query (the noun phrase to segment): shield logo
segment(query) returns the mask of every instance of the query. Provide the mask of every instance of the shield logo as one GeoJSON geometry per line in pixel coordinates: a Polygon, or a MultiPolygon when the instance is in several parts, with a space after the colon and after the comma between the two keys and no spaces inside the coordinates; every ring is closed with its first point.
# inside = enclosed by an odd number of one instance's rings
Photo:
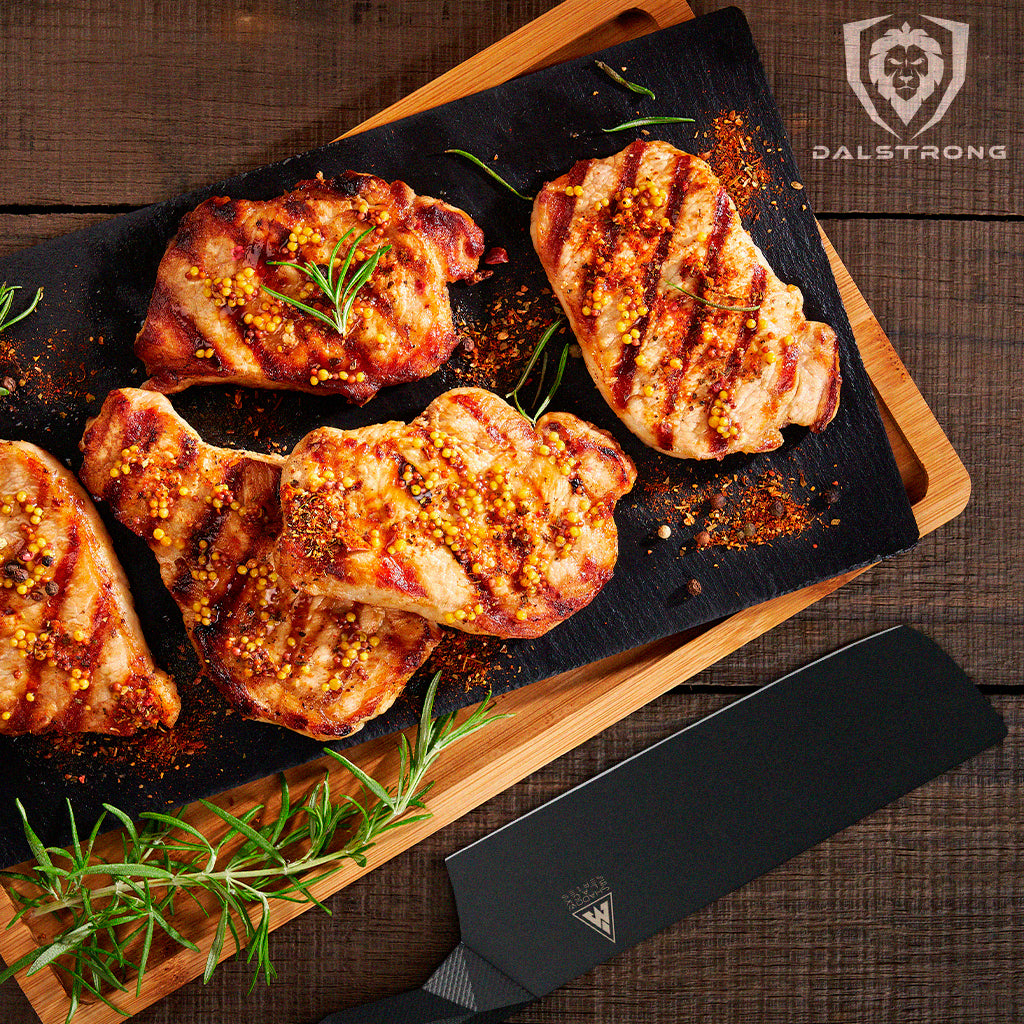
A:
{"type": "Polygon", "coordinates": [[[925,16],[920,20],[931,24],[912,27],[909,21],[891,22],[892,16],[886,15],[843,25],[847,80],[872,121],[897,138],[904,138],[903,130],[913,133],[908,137],[915,138],[940,121],[965,82],[969,24],[925,16]],[[926,123],[913,130],[922,119],[926,123]]]}

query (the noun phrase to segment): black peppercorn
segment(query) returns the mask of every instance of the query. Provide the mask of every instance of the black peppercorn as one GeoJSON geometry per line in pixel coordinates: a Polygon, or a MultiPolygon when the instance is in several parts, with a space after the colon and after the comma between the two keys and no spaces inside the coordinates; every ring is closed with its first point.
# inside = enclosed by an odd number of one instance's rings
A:
{"type": "Polygon", "coordinates": [[[744,523],[742,529],[743,534],[746,539],[753,539],[757,534],[757,529],[755,525],[751,523],[744,523]]]}
{"type": "Polygon", "coordinates": [[[701,549],[705,548],[711,544],[711,537],[707,530],[701,530],[695,537],[696,548],[701,549]]]}
{"type": "Polygon", "coordinates": [[[701,582],[695,579],[690,579],[687,584],[687,592],[692,597],[700,596],[702,592],[702,587],[701,582]]]}
{"type": "Polygon", "coordinates": [[[786,509],[784,504],[781,500],[777,499],[772,502],[771,508],[771,512],[774,517],[778,519],[784,518],[786,514],[786,509]]]}
{"type": "Polygon", "coordinates": [[[727,503],[727,499],[724,493],[716,493],[712,498],[710,503],[712,507],[717,510],[723,509],[727,503]]]}

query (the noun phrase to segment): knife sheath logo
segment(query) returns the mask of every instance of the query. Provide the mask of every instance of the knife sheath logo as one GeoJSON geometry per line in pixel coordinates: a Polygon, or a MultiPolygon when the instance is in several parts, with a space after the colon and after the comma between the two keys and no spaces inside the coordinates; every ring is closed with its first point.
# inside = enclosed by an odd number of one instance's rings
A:
{"type": "Polygon", "coordinates": [[[611,890],[586,906],[573,912],[573,916],[598,933],[613,943],[615,942],[615,926],[614,921],[613,898],[611,890]]]}

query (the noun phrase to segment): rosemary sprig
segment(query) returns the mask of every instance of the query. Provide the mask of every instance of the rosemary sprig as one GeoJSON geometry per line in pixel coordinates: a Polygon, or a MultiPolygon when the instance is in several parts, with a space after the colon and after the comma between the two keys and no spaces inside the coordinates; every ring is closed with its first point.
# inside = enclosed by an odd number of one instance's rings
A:
{"type": "Polygon", "coordinates": [[[481,169],[492,178],[508,190],[525,201],[532,202],[535,197],[526,195],[520,192],[484,162],[474,155],[466,151],[459,149],[447,149],[444,153],[457,155],[469,160],[481,169]]]}
{"type": "Polygon", "coordinates": [[[125,978],[132,972],[137,973],[136,992],[140,992],[154,936],[159,930],[180,946],[196,951],[198,947],[172,924],[176,899],[206,895],[218,920],[203,979],[209,981],[230,932],[237,952],[248,945],[248,961],[255,966],[251,988],[261,973],[268,983],[277,975],[268,951],[272,900],[315,904],[330,913],[314,896],[310,887],[338,871],[348,860],[365,867],[367,853],[386,832],[430,817],[424,801],[432,785],[423,779],[444,750],[493,721],[510,716],[495,714],[489,698],[458,725],[454,713],[432,718],[439,672],[428,687],[414,744],[403,734],[399,744],[399,776],[393,789],[386,788],[337,751],[325,751],[360,782],[368,798],[362,802],[347,796],[332,800],[328,774],[301,801],[293,805],[286,779],[281,777],[280,809],[271,818],[262,804],[237,816],[207,801],[200,802],[228,826],[224,835],[215,842],[177,815],[144,811],[140,828],[123,811],[104,803],[107,812],[124,826],[122,861],[102,861],[93,850],[105,817],[98,821],[83,845],[69,804],[72,843],[68,849],[44,847],[30,826],[20,801],[18,807],[35,863],[30,873],[0,872],[5,879],[29,885],[32,891],[7,890],[20,909],[15,917],[59,914],[69,922],[56,937],[16,961],[0,974],[0,983],[26,967],[31,975],[49,964],[67,975],[70,987],[69,1022],[87,992],[122,1013],[110,1000],[109,990],[126,991],[125,978]],[[249,908],[260,908],[254,924],[249,908]]]}
{"type": "MultiPolygon", "coordinates": [[[[25,318],[35,310],[43,296],[43,287],[39,288],[28,307],[19,314],[9,319],[8,318],[13,301],[15,291],[20,290],[22,286],[16,285],[8,285],[4,282],[0,286],[0,332],[25,318]]],[[[0,397],[6,397],[10,395],[9,389],[0,386],[0,397]]]]}
{"type": "Polygon", "coordinates": [[[648,95],[652,100],[656,99],[655,93],[645,86],[630,81],[626,79],[613,68],[604,62],[599,60],[595,60],[595,64],[615,82],[635,93],[648,95]]]}
{"type": "Polygon", "coordinates": [[[539,377],[537,392],[534,402],[540,397],[547,371],[547,354],[544,350],[548,342],[564,322],[560,318],[549,326],[540,340],[517,383],[511,391],[505,395],[506,399],[512,399],[518,412],[535,426],[540,417],[550,404],[561,383],[570,347],[568,342],[563,346],[554,380],[545,397],[532,416],[524,410],[519,400],[519,392],[525,384],[542,353],[544,353],[544,359],[539,377]]]}
{"type": "Polygon", "coordinates": [[[8,285],[5,281],[0,287],[0,333],[29,315],[36,309],[43,296],[43,287],[39,288],[28,307],[16,316],[8,319],[11,307],[13,303],[15,291],[20,290],[22,286],[16,285],[8,285]]]}
{"type": "Polygon", "coordinates": [[[322,321],[342,335],[346,334],[349,315],[357,293],[365,286],[376,269],[382,255],[392,248],[389,244],[378,249],[355,269],[351,278],[347,280],[356,249],[373,231],[372,227],[363,232],[350,246],[335,280],[334,266],[339,248],[356,231],[353,226],[340,237],[333,250],[326,266],[326,272],[314,262],[300,263],[268,260],[268,265],[292,267],[308,276],[316,285],[333,306],[333,315],[329,315],[296,299],[261,284],[262,290],[282,301],[322,321]]]}
{"type": "Polygon", "coordinates": [[[702,303],[707,306],[718,309],[727,311],[748,312],[755,312],[760,308],[757,306],[746,306],[724,305],[713,302],[696,293],[690,291],[679,284],[672,282],[665,282],[671,287],[702,303]]]}
{"type": "Polygon", "coordinates": [[[694,122],[694,118],[682,117],[647,117],[631,120],[610,128],[601,128],[604,133],[612,133],[649,125],[686,122],[694,122]]]}

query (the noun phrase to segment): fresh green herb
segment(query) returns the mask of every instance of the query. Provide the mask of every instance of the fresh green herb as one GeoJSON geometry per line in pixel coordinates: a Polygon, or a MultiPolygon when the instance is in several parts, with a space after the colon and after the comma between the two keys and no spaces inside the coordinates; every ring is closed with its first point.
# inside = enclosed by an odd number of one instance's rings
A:
{"type": "Polygon", "coordinates": [[[470,153],[460,149],[447,149],[444,153],[458,155],[472,162],[492,178],[518,197],[528,202],[532,202],[534,197],[525,195],[520,192],[491,168],[477,157],[470,153]]]}
{"type": "Polygon", "coordinates": [[[713,302],[707,299],[702,296],[688,290],[679,284],[672,282],[665,282],[671,287],[704,304],[710,307],[722,310],[742,312],[755,312],[760,308],[757,306],[746,306],[724,305],[713,302]]]}
{"type": "Polygon", "coordinates": [[[656,95],[647,87],[628,81],[613,68],[604,62],[596,59],[595,64],[610,77],[613,81],[635,93],[648,95],[652,100],[656,99],[656,95]]]}
{"type": "Polygon", "coordinates": [[[602,131],[606,133],[612,133],[649,125],[686,122],[694,122],[694,118],[680,117],[645,117],[626,122],[611,128],[603,128],[602,131]]]}
{"type": "MultiPolygon", "coordinates": [[[[0,332],[30,315],[37,307],[43,296],[43,287],[39,288],[28,307],[19,314],[9,319],[8,318],[14,298],[15,291],[20,290],[22,286],[16,285],[8,286],[5,281],[0,287],[0,332]]],[[[0,397],[7,397],[11,392],[6,388],[0,386],[0,397]]]]}
{"type": "Polygon", "coordinates": [[[39,288],[28,307],[16,316],[8,319],[11,307],[13,303],[15,291],[20,290],[22,286],[16,285],[8,286],[5,281],[0,287],[0,333],[31,314],[37,307],[43,296],[43,287],[39,288]]]}
{"type": "Polygon", "coordinates": [[[179,945],[195,951],[199,948],[173,926],[174,900],[205,894],[219,918],[203,976],[209,981],[230,932],[237,951],[248,945],[248,961],[254,965],[253,986],[262,972],[268,983],[277,975],[269,954],[271,900],[312,903],[327,911],[311,892],[312,885],[336,873],[348,860],[365,867],[367,853],[386,832],[430,817],[423,801],[433,784],[424,782],[426,773],[447,748],[504,715],[495,714],[489,698],[459,725],[454,713],[432,718],[439,672],[427,691],[414,745],[401,735],[399,777],[394,789],[387,789],[338,752],[325,750],[360,782],[369,799],[362,803],[348,796],[332,801],[328,775],[295,805],[282,775],[280,808],[271,821],[259,822],[263,804],[237,816],[207,801],[200,802],[228,826],[225,835],[214,843],[180,816],[144,811],[140,828],[122,811],[105,803],[106,811],[124,826],[122,861],[102,861],[93,852],[104,818],[98,821],[83,845],[69,803],[72,843],[68,849],[45,848],[30,826],[21,803],[16,803],[35,862],[30,874],[2,872],[0,876],[32,886],[31,896],[11,887],[7,892],[20,905],[16,918],[58,914],[69,924],[55,937],[10,965],[0,976],[0,983],[26,967],[31,975],[49,964],[68,976],[71,1021],[84,995],[90,994],[123,1014],[110,1000],[109,990],[127,991],[123,978],[129,972],[137,972],[136,993],[140,992],[153,938],[158,930],[179,945]],[[249,918],[248,907],[263,907],[255,924],[249,918]]]}
{"type": "Polygon", "coordinates": [[[548,327],[533,353],[516,385],[505,397],[512,399],[517,410],[535,426],[540,417],[550,404],[561,383],[569,352],[569,342],[563,346],[554,380],[545,397],[532,416],[526,412],[520,403],[518,394],[530,376],[536,363],[543,353],[544,358],[538,380],[537,393],[534,400],[534,405],[539,398],[543,387],[547,369],[547,354],[544,350],[549,340],[564,323],[560,318],[548,327]]]}
{"type": "Polygon", "coordinates": [[[303,264],[292,262],[268,261],[268,265],[291,267],[307,275],[316,285],[333,306],[333,315],[329,315],[298,300],[261,285],[262,290],[282,301],[322,321],[342,335],[346,333],[349,315],[357,293],[365,286],[376,269],[382,255],[391,250],[391,245],[381,247],[356,267],[350,279],[346,280],[353,263],[354,254],[359,245],[375,230],[371,226],[352,243],[335,280],[334,273],[337,254],[341,246],[356,229],[351,227],[336,243],[326,267],[326,272],[317,264],[310,262],[303,264]]]}

